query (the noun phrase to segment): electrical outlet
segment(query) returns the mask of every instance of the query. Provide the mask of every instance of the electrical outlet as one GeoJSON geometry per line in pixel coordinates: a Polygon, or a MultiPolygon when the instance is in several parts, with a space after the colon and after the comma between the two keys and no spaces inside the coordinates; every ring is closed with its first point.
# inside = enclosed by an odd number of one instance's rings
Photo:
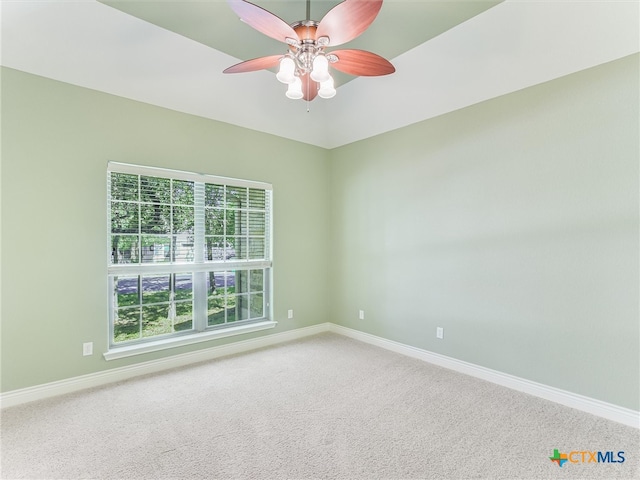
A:
{"type": "Polygon", "coordinates": [[[359,318],[360,320],[364,320],[364,310],[359,310],[359,318]]]}
{"type": "Polygon", "coordinates": [[[83,343],[83,356],[89,356],[93,354],[93,342],[86,342],[88,343],[83,343]]]}
{"type": "Polygon", "coordinates": [[[289,309],[288,312],[288,319],[293,319],[294,315],[293,309],[289,309]]]}
{"type": "Polygon", "coordinates": [[[436,332],[436,337],[439,339],[443,339],[443,327],[437,327],[436,332]]]}

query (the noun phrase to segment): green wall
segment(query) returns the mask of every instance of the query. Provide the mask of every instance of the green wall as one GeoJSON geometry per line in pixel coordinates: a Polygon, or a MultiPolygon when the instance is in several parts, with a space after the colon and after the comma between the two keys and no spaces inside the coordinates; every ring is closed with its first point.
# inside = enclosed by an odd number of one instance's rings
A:
{"type": "Polygon", "coordinates": [[[2,392],[244,339],[329,321],[639,411],[639,229],[638,222],[639,132],[638,55],[633,56],[331,151],[6,69],[2,73],[2,392]],[[274,306],[277,329],[109,362],[99,354],[82,358],[82,342],[93,341],[98,354],[106,350],[106,163],[111,160],[272,182],[274,186],[274,306]],[[444,340],[435,339],[436,326],[444,327],[444,340]],[[295,309],[295,320],[285,319],[288,308],[295,309]],[[358,309],[365,310],[365,320],[358,320],[358,309]]]}
{"type": "Polygon", "coordinates": [[[338,324],[639,411],[639,235],[638,222],[639,132],[638,55],[633,56],[334,150],[331,156],[331,220],[332,320],[338,324]],[[435,339],[437,326],[444,327],[444,340],[435,339]],[[365,320],[358,320],[358,309],[365,310],[365,320]]]}
{"type": "Polygon", "coordinates": [[[241,128],[140,103],[8,69],[2,69],[2,387],[3,392],[221,344],[326,322],[326,261],[328,218],[328,167],[326,150],[241,128]],[[101,355],[107,348],[106,166],[109,160],[270,182],[274,189],[274,317],[279,323],[276,329],[108,362],[101,355]],[[82,357],[82,342],[94,341],[94,356],[82,357]],[[294,309],[295,319],[287,320],[286,310],[294,309]]]}

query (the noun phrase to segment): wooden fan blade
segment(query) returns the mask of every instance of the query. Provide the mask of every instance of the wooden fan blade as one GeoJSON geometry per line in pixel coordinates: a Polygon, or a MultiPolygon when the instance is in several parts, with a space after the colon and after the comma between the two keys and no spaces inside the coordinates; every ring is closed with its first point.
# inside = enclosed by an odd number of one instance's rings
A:
{"type": "Polygon", "coordinates": [[[283,20],[270,12],[258,6],[243,0],[227,0],[233,11],[239,16],[241,20],[260,32],[279,41],[286,43],[287,38],[297,41],[299,40],[298,36],[292,27],[283,20]]]}
{"type": "Polygon", "coordinates": [[[347,0],[337,5],[328,12],[320,22],[317,29],[317,38],[328,37],[329,41],[328,45],[334,46],[345,43],[355,38],[364,32],[375,19],[382,6],[382,0],[347,0]]]}
{"type": "Polygon", "coordinates": [[[329,64],[334,68],[345,73],[358,76],[378,76],[390,74],[395,72],[395,67],[389,61],[378,55],[367,51],[351,49],[346,49],[329,52],[329,56],[334,55],[339,58],[337,62],[329,64]]]}
{"type": "Polygon", "coordinates": [[[318,92],[319,84],[311,79],[309,72],[301,77],[303,95],[303,99],[310,101],[316,97],[318,92]]]}
{"type": "Polygon", "coordinates": [[[271,56],[261,57],[242,62],[232,66],[224,70],[223,73],[241,73],[254,71],[276,67],[283,55],[275,55],[271,56]]]}

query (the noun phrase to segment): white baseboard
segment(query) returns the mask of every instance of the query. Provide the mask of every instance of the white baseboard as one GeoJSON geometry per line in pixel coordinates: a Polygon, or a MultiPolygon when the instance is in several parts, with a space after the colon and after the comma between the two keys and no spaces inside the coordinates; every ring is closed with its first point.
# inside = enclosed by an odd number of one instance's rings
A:
{"type": "Polygon", "coordinates": [[[640,412],[524,379],[453,358],[389,340],[356,330],[330,323],[317,325],[259,337],[254,339],[247,340],[136,364],[8,392],[0,394],[0,407],[4,408],[46,398],[69,393],[120,381],[143,375],[257,349],[329,331],[414,358],[529,394],[636,428],[640,428],[640,412]]]}
{"type": "Polygon", "coordinates": [[[175,355],[165,358],[112,369],[12,391],[0,394],[0,407],[5,408],[33,401],[78,391],[124,380],[139,376],[209,360],[220,357],[244,352],[302,338],[324,332],[329,331],[329,324],[326,323],[274,334],[266,335],[253,339],[245,340],[201,350],[175,355]]]}
{"type": "Polygon", "coordinates": [[[329,331],[430,363],[478,378],[560,404],[636,428],[640,428],[640,412],[535,382],[428,351],[389,340],[356,330],[333,324],[329,324],[329,331]]]}

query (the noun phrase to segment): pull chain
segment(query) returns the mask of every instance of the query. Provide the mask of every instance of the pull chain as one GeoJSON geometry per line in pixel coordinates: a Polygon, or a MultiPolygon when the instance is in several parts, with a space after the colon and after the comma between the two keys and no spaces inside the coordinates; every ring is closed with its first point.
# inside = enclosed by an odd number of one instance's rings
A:
{"type": "Polygon", "coordinates": [[[308,73],[307,78],[307,90],[306,88],[307,94],[307,113],[310,113],[310,101],[309,97],[310,93],[310,76],[308,73]]]}

